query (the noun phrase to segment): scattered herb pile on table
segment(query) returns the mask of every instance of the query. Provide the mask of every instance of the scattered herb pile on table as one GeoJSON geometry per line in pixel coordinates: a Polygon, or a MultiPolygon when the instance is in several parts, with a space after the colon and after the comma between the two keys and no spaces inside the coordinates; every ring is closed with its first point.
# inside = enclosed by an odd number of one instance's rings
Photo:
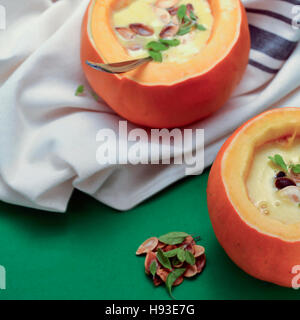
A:
{"type": "Polygon", "coordinates": [[[180,285],[183,281],[185,277],[190,278],[202,272],[206,263],[205,248],[195,243],[200,240],[200,236],[194,238],[190,235],[183,232],[171,232],[158,238],[156,237],[151,237],[141,244],[136,253],[138,255],[146,254],[145,263],[145,273],[152,277],[155,286],[159,286],[164,282],[171,297],[172,297],[172,287],[180,285]]]}

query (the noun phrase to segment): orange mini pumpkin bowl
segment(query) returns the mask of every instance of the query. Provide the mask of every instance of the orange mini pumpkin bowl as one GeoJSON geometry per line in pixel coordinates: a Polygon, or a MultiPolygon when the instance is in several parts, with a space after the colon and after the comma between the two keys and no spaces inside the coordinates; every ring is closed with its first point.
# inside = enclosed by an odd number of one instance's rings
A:
{"type": "Polygon", "coordinates": [[[126,119],[137,124],[150,127],[166,128],[182,126],[208,116],[219,109],[229,98],[232,92],[239,82],[247,66],[250,48],[250,38],[247,20],[244,8],[239,0],[209,0],[210,5],[214,19],[212,34],[208,42],[199,54],[192,56],[188,61],[180,63],[163,62],[159,63],[152,61],[134,70],[121,74],[110,74],[95,70],[86,64],[87,60],[101,63],[111,63],[133,59],[118,41],[111,23],[112,12],[116,9],[127,5],[131,0],[91,0],[83,20],[81,42],[81,59],[84,72],[93,90],[117,113],[126,119]],[[230,1],[231,6],[227,6],[230,1]]]}
{"type": "Polygon", "coordinates": [[[219,152],[210,172],[207,190],[207,198],[209,214],[214,231],[219,242],[231,259],[242,269],[249,274],[259,279],[287,287],[292,287],[295,273],[300,272],[300,268],[296,270],[295,266],[300,265],[300,223],[286,224],[261,213],[249,198],[246,181],[255,153],[256,148],[269,142],[295,135],[300,136],[300,108],[282,108],[266,112],[250,120],[236,131],[225,143],[219,152]]]}

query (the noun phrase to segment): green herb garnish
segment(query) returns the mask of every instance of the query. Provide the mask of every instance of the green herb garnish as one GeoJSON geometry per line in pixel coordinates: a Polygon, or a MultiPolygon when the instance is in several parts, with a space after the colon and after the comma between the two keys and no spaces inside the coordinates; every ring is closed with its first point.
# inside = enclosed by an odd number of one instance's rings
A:
{"type": "Polygon", "coordinates": [[[291,165],[289,166],[293,172],[293,173],[298,174],[300,174],[300,164],[295,164],[297,165],[291,165]]]}
{"type": "Polygon", "coordinates": [[[174,249],[169,251],[163,252],[166,257],[171,258],[177,256],[178,252],[178,248],[174,249]]]}
{"type": "Polygon", "coordinates": [[[186,14],[183,18],[183,20],[185,24],[190,23],[188,24],[192,23],[192,21],[186,14]]]}
{"type": "Polygon", "coordinates": [[[178,46],[180,43],[181,42],[177,39],[159,39],[159,40],[161,43],[166,45],[172,47],[178,46]]]}
{"type": "Polygon", "coordinates": [[[155,277],[156,272],[157,270],[157,266],[156,261],[153,261],[150,266],[150,271],[153,277],[155,277]]]}
{"type": "Polygon", "coordinates": [[[190,14],[190,18],[195,21],[197,20],[197,18],[193,11],[191,11],[190,14]]]}
{"type": "Polygon", "coordinates": [[[169,294],[173,299],[172,290],[174,283],[178,285],[182,283],[184,277],[191,277],[202,272],[205,265],[206,257],[205,259],[204,249],[201,253],[193,241],[199,240],[199,236],[195,237],[184,232],[170,232],[158,238],[156,237],[152,237],[142,243],[139,247],[136,253],[137,255],[146,254],[145,269],[147,275],[152,276],[153,283],[156,286],[164,282],[169,294]],[[201,262],[201,266],[196,266],[200,268],[195,271],[196,261],[201,262]],[[188,270],[192,264],[194,270],[188,270]],[[149,242],[154,240],[152,239],[155,238],[155,242],[151,243],[149,242]],[[168,251],[164,251],[170,248],[175,248],[168,251]],[[192,252],[195,252],[196,259],[192,252]],[[169,244],[167,246],[161,244],[169,244]],[[187,246],[189,250],[186,249],[187,246]]]}
{"type": "Polygon", "coordinates": [[[186,259],[186,257],[185,250],[181,248],[178,249],[177,257],[180,262],[184,262],[186,259]]]}
{"type": "Polygon", "coordinates": [[[177,35],[181,36],[186,34],[190,32],[191,30],[191,26],[186,26],[188,27],[181,27],[177,33],[177,35]]]}
{"type": "Polygon", "coordinates": [[[196,28],[201,31],[206,31],[207,29],[204,25],[200,24],[196,24],[196,28]]]}
{"type": "Polygon", "coordinates": [[[160,237],[159,236],[159,241],[160,241],[166,244],[171,245],[181,244],[188,235],[187,233],[181,232],[171,232],[169,233],[164,235],[160,237]]]}
{"type": "Polygon", "coordinates": [[[155,52],[164,51],[168,49],[168,46],[158,41],[152,41],[150,42],[146,45],[146,47],[147,49],[157,51],[155,52]]]}
{"type": "Polygon", "coordinates": [[[172,270],[171,262],[170,262],[169,258],[165,256],[163,251],[160,249],[158,249],[157,252],[157,257],[158,261],[162,264],[162,266],[170,270],[172,270]]]}
{"type": "Polygon", "coordinates": [[[269,156],[268,158],[276,165],[280,167],[287,172],[288,171],[288,167],[287,166],[281,155],[277,154],[273,157],[269,156]]]}
{"type": "MultiPolygon", "coordinates": [[[[177,11],[177,16],[181,24],[181,25],[177,33],[178,36],[182,36],[191,32],[195,28],[198,30],[204,31],[207,29],[201,24],[196,23],[197,19],[198,19],[193,10],[190,10],[188,17],[187,12],[187,5],[181,5],[177,11]]],[[[163,58],[161,52],[166,50],[170,47],[178,46],[181,42],[177,39],[159,39],[159,41],[152,41],[146,44],[146,48],[148,51],[150,57],[156,62],[162,62],[163,58]]]]}
{"type": "Polygon", "coordinates": [[[187,10],[187,6],[185,5],[181,5],[178,9],[177,14],[179,21],[183,21],[181,20],[185,17],[187,10]]]}
{"type": "Polygon", "coordinates": [[[186,250],[185,253],[185,259],[188,264],[193,265],[196,263],[195,257],[194,256],[190,251],[186,250]]]}
{"type": "Polygon", "coordinates": [[[150,55],[155,62],[162,62],[163,58],[162,59],[162,54],[159,52],[151,50],[148,50],[149,55],[150,55]]]}
{"type": "Polygon", "coordinates": [[[84,93],[84,86],[83,85],[79,85],[76,90],[75,95],[78,96],[84,93]]]}
{"type": "Polygon", "coordinates": [[[177,248],[172,250],[164,252],[163,251],[164,256],[168,258],[176,258],[172,260],[173,264],[173,266],[175,262],[175,265],[181,263],[185,261],[186,257],[185,258],[185,253],[184,249],[180,248],[177,248]]]}
{"type": "Polygon", "coordinates": [[[166,281],[166,286],[171,297],[174,298],[172,295],[172,287],[174,283],[186,270],[185,268],[179,268],[175,270],[174,270],[170,273],[169,274],[166,281]]]}
{"type": "Polygon", "coordinates": [[[99,97],[96,93],[92,91],[91,94],[94,99],[98,102],[99,101],[99,97]]]}

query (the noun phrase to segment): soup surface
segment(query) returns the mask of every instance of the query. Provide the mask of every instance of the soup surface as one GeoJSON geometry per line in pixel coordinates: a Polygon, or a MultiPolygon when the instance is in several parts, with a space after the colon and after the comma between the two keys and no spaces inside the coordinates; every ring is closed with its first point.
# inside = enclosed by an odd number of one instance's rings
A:
{"type": "Polygon", "coordinates": [[[247,180],[247,185],[249,198],[262,213],[272,218],[280,221],[286,224],[292,224],[300,222],[300,175],[294,173],[291,169],[291,165],[295,165],[300,164],[300,138],[295,138],[290,144],[285,141],[270,142],[256,149],[252,165],[247,180]],[[268,158],[276,155],[280,155],[289,170],[285,170],[280,166],[268,158]],[[284,187],[283,182],[291,185],[284,187]]]}
{"type": "Polygon", "coordinates": [[[159,39],[176,39],[181,43],[175,46],[171,46],[166,50],[161,52],[164,62],[184,62],[188,60],[190,56],[197,54],[201,51],[208,41],[211,34],[214,20],[208,0],[131,0],[128,5],[112,13],[112,25],[120,42],[129,55],[135,58],[141,58],[149,55],[147,44],[152,41],[159,41],[159,39]],[[185,34],[181,34],[183,29],[189,27],[188,20],[178,20],[178,8],[185,4],[187,8],[186,16],[190,21],[191,31],[185,34]],[[189,11],[193,11],[192,15],[189,11]]]}

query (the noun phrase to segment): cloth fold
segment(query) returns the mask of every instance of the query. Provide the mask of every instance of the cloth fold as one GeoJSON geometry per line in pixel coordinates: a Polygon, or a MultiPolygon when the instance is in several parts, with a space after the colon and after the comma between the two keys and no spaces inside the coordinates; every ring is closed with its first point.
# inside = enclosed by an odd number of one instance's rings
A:
{"type": "MultiPolygon", "coordinates": [[[[99,165],[96,160],[96,152],[98,145],[96,138],[97,133],[101,128],[113,129],[116,133],[120,119],[101,99],[98,103],[89,92],[84,97],[77,97],[73,94],[80,83],[89,88],[81,69],[79,52],[80,48],[80,31],[82,18],[89,0],[32,0],[22,1],[0,0],[0,4],[6,9],[6,30],[0,30],[0,199],[10,203],[44,210],[64,212],[75,187],[111,207],[121,210],[130,209],[152,195],[185,176],[185,165],[130,165],[99,165]]],[[[252,46],[248,68],[241,83],[225,106],[213,116],[190,126],[191,129],[205,128],[205,167],[210,166],[225,139],[240,125],[253,116],[269,108],[291,106],[300,107],[300,45],[300,30],[292,26],[294,20],[293,9],[297,1],[261,0],[245,0],[252,39],[252,46]]],[[[128,124],[129,130],[137,127],[132,124],[128,124]]]]}

